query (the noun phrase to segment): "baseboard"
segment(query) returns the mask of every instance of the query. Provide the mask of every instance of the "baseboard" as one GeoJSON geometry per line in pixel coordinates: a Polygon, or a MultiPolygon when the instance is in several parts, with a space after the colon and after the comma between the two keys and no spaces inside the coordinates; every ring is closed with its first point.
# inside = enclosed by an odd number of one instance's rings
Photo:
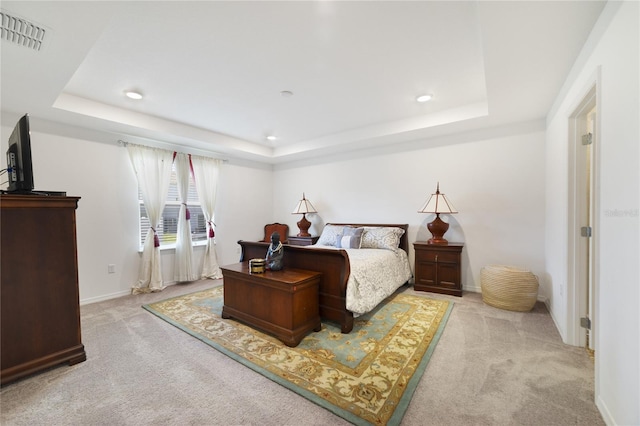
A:
{"type": "MultiPolygon", "coordinates": [[[[482,290],[480,286],[471,286],[463,285],[463,291],[465,291],[477,293],[482,293],[482,290]]],[[[537,299],[538,301],[542,302],[546,304],[548,311],[549,309],[548,300],[549,299],[543,296],[545,295],[538,294],[537,299]]]]}
{"type": "MultiPolygon", "coordinates": [[[[131,289],[118,292],[91,298],[81,299],[79,303],[81,305],[79,306],[95,303],[113,299],[129,295],[131,295],[131,289]]],[[[163,283],[165,287],[176,284],[176,281],[167,282],[163,283]]]]}
{"type": "Polygon", "coordinates": [[[80,306],[99,302],[113,299],[132,294],[130,288],[129,290],[113,293],[106,295],[95,297],[83,299],[80,300],[80,306]]]}
{"type": "Polygon", "coordinates": [[[544,302],[555,326],[559,333],[563,342],[563,343],[568,344],[567,341],[567,337],[565,333],[563,333],[563,329],[560,327],[554,311],[551,309],[550,300],[551,299],[546,299],[544,302]]]}
{"type": "Polygon", "coordinates": [[[481,287],[477,286],[471,286],[463,285],[463,291],[465,291],[477,293],[481,293],[481,287]]]}
{"type": "Polygon", "coordinates": [[[596,406],[600,412],[601,415],[606,425],[617,425],[606,405],[599,396],[596,396],[596,406]]]}
{"type": "MultiPolygon", "coordinates": [[[[465,291],[477,293],[482,293],[482,290],[480,286],[471,286],[463,285],[463,291],[465,291]]],[[[547,304],[547,308],[549,311],[548,301],[549,300],[542,295],[538,294],[537,299],[539,301],[545,303],[546,306],[547,304]]]]}

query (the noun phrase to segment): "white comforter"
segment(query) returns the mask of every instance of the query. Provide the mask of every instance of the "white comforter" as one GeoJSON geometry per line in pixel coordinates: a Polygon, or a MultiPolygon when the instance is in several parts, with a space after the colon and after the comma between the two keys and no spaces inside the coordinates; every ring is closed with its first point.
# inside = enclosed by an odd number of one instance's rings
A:
{"type": "MultiPolygon", "coordinates": [[[[410,279],[412,275],[407,254],[403,249],[394,250],[380,249],[342,249],[347,252],[350,263],[350,275],[347,282],[346,299],[346,309],[358,316],[373,310],[378,304],[410,279]]],[[[331,248],[336,247],[316,246],[314,247],[331,248]]]]}

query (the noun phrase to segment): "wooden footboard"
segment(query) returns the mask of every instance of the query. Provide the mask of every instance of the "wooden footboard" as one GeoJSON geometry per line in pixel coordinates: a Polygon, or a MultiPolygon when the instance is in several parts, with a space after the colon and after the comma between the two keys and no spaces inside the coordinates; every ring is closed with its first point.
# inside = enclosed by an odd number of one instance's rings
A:
{"type": "MultiPolygon", "coordinates": [[[[303,269],[322,273],[319,290],[319,300],[320,316],[324,319],[334,321],[340,324],[342,333],[349,333],[353,327],[353,313],[346,309],[346,286],[350,271],[349,259],[346,251],[329,249],[284,245],[284,268],[290,268],[303,269]]],[[[264,258],[270,243],[239,240],[238,244],[242,247],[241,261],[247,261],[254,258],[264,258]]]]}

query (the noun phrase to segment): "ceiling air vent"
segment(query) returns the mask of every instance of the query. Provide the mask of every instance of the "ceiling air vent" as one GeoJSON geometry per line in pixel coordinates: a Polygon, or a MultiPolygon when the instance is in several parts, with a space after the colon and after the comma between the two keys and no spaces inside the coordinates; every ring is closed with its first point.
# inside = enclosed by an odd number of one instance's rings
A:
{"type": "Polygon", "coordinates": [[[3,11],[0,13],[2,26],[1,29],[1,38],[15,44],[39,51],[41,49],[45,34],[45,29],[24,19],[13,16],[3,11]]]}

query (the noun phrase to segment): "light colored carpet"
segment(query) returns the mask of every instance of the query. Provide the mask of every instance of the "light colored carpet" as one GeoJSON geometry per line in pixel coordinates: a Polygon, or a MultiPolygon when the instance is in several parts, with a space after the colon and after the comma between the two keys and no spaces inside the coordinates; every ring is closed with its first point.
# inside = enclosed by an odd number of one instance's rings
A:
{"type": "MultiPolygon", "coordinates": [[[[142,309],[141,305],[222,284],[220,280],[171,286],[161,293],[129,296],[82,307],[82,337],[88,360],[71,367],[63,366],[3,387],[0,392],[0,424],[6,425],[347,425],[346,421],[244,366],[142,309]]],[[[593,363],[584,350],[563,344],[544,305],[538,303],[532,312],[522,313],[499,310],[483,304],[480,294],[466,293],[460,298],[418,292],[406,287],[406,293],[453,300],[455,304],[443,333],[404,417],[402,425],[604,425],[594,403],[593,363]]]]}

